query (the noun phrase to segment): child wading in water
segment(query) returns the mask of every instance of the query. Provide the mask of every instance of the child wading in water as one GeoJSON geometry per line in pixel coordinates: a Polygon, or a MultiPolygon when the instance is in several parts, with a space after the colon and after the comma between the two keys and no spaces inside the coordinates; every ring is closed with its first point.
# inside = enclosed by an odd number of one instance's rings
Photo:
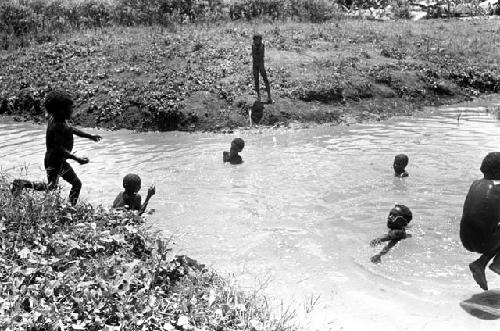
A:
{"type": "Polygon", "coordinates": [[[148,190],[147,196],[143,204],[141,206],[141,197],[138,193],[141,188],[141,178],[136,174],[127,174],[123,179],[123,185],[124,191],[119,193],[115,199],[112,206],[114,208],[126,208],[132,210],[137,210],[140,214],[144,213],[147,207],[148,203],[150,199],[155,193],[155,187],[151,186],[148,190]]]}
{"type": "Polygon", "coordinates": [[[19,194],[23,188],[32,188],[36,190],[52,190],[57,188],[59,176],[72,185],[69,195],[69,200],[72,205],[76,204],[79,197],[82,184],[80,180],[67,160],[68,159],[74,160],[81,164],[85,164],[89,162],[88,158],[75,156],[72,152],[74,140],[72,134],[98,142],[102,136],[89,134],[69,125],[67,122],[71,117],[73,109],[73,101],[70,95],[66,92],[57,90],[47,94],[44,105],[49,116],[46,134],[46,150],[44,162],[48,180],[48,184],[23,180],[14,180],[12,190],[13,194],[19,194]]]}
{"type": "Polygon", "coordinates": [[[239,164],[243,163],[243,161],[241,157],[238,153],[242,151],[245,145],[244,140],[240,138],[235,138],[231,143],[230,151],[229,152],[225,151],[223,153],[223,162],[228,162],[231,164],[239,164]]]}
{"type": "Polygon", "coordinates": [[[395,157],[393,165],[393,168],[395,172],[394,176],[397,177],[404,178],[402,177],[407,177],[409,176],[408,172],[405,171],[405,167],[409,164],[409,159],[407,155],[403,154],[399,154],[395,156],[395,157]]]}
{"type": "Polygon", "coordinates": [[[270,88],[270,84],[268,80],[264,64],[264,57],[265,49],[264,45],[262,41],[262,35],[256,33],[253,37],[252,51],[253,67],[254,84],[255,90],[257,94],[257,101],[259,102],[261,101],[259,81],[259,75],[262,75],[266,90],[268,96],[267,103],[273,103],[271,96],[270,88]]]}
{"type": "Polygon", "coordinates": [[[371,258],[371,262],[376,263],[381,262],[381,256],[389,252],[391,248],[395,246],[399,241],[406,238],[411,237],[411,235],[406,233],[406,228],[409,223],[412,219],[412,213],[408,207],[404,205],[400,205],[396,204],[394,208],[392,208],[388,216],[387,221],[387,226],[389,229],[387,235],[375,239],[370,242],[370,246],[375,246],[380,244],[385,241],[389,241],[389,243],[383,248],[381,252],[375,255],[371,258]]]}
{"type": "Polygon", "coordinates": [[[460,238],[464,247],[471,252],[476,252],[482,254],[478,259],[468,265],[474,279],[483,290],[488,290],[487,280],[485,274],[485,269],[490,260],[493,260],[489,267],[495,273],[500,274],[500,160],[500,152],[491,152],[484,158],[480,167],[480,171],[484,174],[484,178],[473,182],[466,197],[463,208],[463,212],[460,225],[460,238]]]}

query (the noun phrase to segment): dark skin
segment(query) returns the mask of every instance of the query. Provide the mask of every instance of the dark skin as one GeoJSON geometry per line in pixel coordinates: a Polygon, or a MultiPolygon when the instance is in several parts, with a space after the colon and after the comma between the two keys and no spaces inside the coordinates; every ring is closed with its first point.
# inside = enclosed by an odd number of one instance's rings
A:
{"type": "Polygon", "coordinates": [[[395,176],[398,177],[408,177],[409,175],[405,170],[406,164],[394,161],[393,166],[395,172],[395,176]]]}
{"type": "Polygon", "coordinates": [[[148,192],[145,200],[143,204],[141,205],[140,203],[141,197],[138,193],[140,190],[141,186],[139,186],[131,190],[125,190],[123,199],[126,203],[128,202],[130,209],[139,211],[139,215],[142,215],[144,213],[151,198],[155,193],[155,186],[151,185],[148,190],[148,192]]]}
{"type": "Polygon", "coordinates": [[[254,87],[257,94],[258,101],[260,102],[259,76],[260,74],[264,81],[268,98],[267,103],[273,103],[270,90],[270,85],[264,65],[264,46],[262,42],[262,38],[260,36],[256,36],[253,40],[252,51],[253,65],[254,83],[254,87]]]}
{"type": "Polygon", "coordinates": [[[92,135],[69,125],[67,122],[71,117],[73,109],[73,106],[68,106],[62,113],[60,116],[53,116],[53,123],[48,125],[47,132],[47,151],[46,156],[49,160],[49,163],[55,162],[59,162],[63,160],[70,159],[74,160],[80,164],[85,164],[89,162],[88,157],[79,157],[71,153],[73,146],[73,134],[80,137],[92,140],[96,142],[100,141],[103,138],[99,135],[92,135]]]}
{"type": "Polygon", "coordinates": [[[500,274],[500,229],[499,225],[500,213],[500,184],[499,175],[489,176],[485,174],[484,179],[474,181],[470,188],[464,203],[463,212],[460,228],[460,238],[465,248],[470,251],[482,254],[478,259],[469,264],[469,267],[474,279],[483,290],[489,290],[485,273],[485,269],[489,262],[493,259],[489,267],[495,273],[500,274]]]}
{"type": "Polygon", "coordinates": [[[389,230],[387,234],[381,237],[373,239],[370,243],[370,246],[374,247],[384,242],[389,242],[379,253],[375,255],[371,258],[371,262],[376,263],[381,263],[381,256],[386,254],[401,240],[412,236],[407,234],[405,230],[407,223],[406,219],[403,216],[401,209],[398,207],[394,207],[390,212],[388,216],[387,223],[389,230]]]}
{"type": "Polygon", "coordinates": [[[223,152],[223,158],[224,162],[228,162],[231,164],[239,164],[243,163],[243,161],[240,155],[237,154],[242,151],[242,149],[236,146],[231,145],[230,152],[223,152]]]}
{"type": "Polygon", "coordinates": [[[70,191],[70,200],[72,204],[76,204],[81,186],[81,183],[74,171],[66,162],[67,159],[71,159],[81,164],[85,164],[89,162],[88,157],[79,157],[71,153],[73,146],[73,134],[80,137],[89,139],[97,142],[101,140],[101,136],[89,134],[83,131],[68,125],[67,121],[71,118],[73,106],[68,104],[66,108],[60,109],[60,113],[53,115],[49,120],[46,135],[46,146],[47,148],[44,161],[48,176],[48,183],[38,182],[33,182],[25,180],[15,180],[13,184],[12,191],[15,195],[19,194],[24,188],[30,188],[39,191],[56,189],[59,176],[61,176],[72,185],[72,191],[70,191]]]}

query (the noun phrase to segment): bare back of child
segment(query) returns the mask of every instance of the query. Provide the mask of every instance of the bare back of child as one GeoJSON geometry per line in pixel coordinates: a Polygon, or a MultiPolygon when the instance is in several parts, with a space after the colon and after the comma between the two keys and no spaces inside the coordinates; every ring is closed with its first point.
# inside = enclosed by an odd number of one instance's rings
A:
{"type": "Polygon", "coordinates": [[[483,160],[480,169],[484,176],[484,178],[473,182],[466,197],[463,208],[463,212],[460,224],[460,238],[464,247],[470,251],[482,254],[478,259],[469,264],[470,270],[474,279],[483,290],[487,290],[488,288],[485,272],[485,268],[491,259],[493,260],[489,267],[489,269],[500,275],[500,160],[500,152],[491,152],[483,160]]]}

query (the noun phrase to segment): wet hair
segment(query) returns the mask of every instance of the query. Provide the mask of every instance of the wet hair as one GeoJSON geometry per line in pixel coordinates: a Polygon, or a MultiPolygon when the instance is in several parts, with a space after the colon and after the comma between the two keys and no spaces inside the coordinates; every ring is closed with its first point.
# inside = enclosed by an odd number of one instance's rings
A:
{"type": "Polygon", "coordinates": [[[54,90],[49,92],[45,98],[44,105],[48,114],[58,118],[65,118],[68,116],[67,109],[73,105],[73,101],[71,96],[68,92],[61,90],[54,90]]]}
{"type": "Polygon", "coordinates": [[[231,143],[231,148],[235,147],[236,148],[240,150],[242,150],[244,148],[245,144],[244,140],[240,138],[235,138],[231,143]]]}
{"type": "Polygon", "coordinates": [[[484,158],[480,167],[480,171],[483,173],[485,178],[488,179],[500,179],[500,152],[489,152],[484,158]]]}
{"type": "Polygon", "coordinates": [[[141,178],[136,174],[127,174],[123,179],[123,188],[128,192],[138,192],[141,186],[141,178]]]}
{"type": "Polygon", "coordinates": [[[404,205],[396,204],[394,208],[399,208],[401,211],[401,216],[407,221],[406,224],[407,225],[412,219],[413,218],[412,213],[408,207],[404,205]]]}
{"type": "Polygon", "coordinates": [[[406,167],[408,165],[409,161],[409,159],[407,155],[403,154],[399,154],[395,156],[394,163],[401,166],[406,167]]]}

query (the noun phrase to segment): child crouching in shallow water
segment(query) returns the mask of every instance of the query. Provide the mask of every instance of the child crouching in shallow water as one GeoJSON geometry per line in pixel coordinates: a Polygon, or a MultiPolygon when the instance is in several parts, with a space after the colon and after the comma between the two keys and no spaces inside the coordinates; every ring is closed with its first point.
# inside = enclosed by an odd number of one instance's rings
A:
{"type": "Polygon", "coordinates": [[[141,197],[138,193],[141,188],[141,178],[136,174],[127,174],[123,179],[123,185],[124,191],[119,193],[112,205],[113,208],[124,208],[139,211],[139,214],[143,214],[147,207],[148,203],[150,199],[155,193],[155,187],[151,186],[148,190],[147,196],[143,204],[141,206],[141,197]]]}
{"type": "Polygon", "coordinates": [[[229,152],[225,151],[223,153],[223,163],[228,162],[231,164],[239,164],[243,163],[243,161],[241,157],[238,153],[242,151],[245,145],[244,140],[240,138],[235,138],[231,143],[230,151],[229,152]]]}
{"type": "Polygon", "coordinates": [[[469,264],[469,267],[474,279],[483,290],[488,290],[487,280],[485,274],[485,269],[490,260],[493,260],[489,267],[495,273],[500,274],[500,160],[500,152],[491,152],[483,159],[480,169],[484,176],[484,178],[473,182],[466,197],[463,208],[463,212],[460,225],[460,238],[464,247],[471,252],[476,252],[482,254],[478,259],[469,264]]]}
{"type": "Polygon", "coordinates": [[[406,233],[406,228],[409,223],[412,219],[412,213],[408,207],[404,205],[400,205],[396,204],[394,208],[392,208],[388,216],[387,221],[387,226],[389,230],[387,234],[381,237],[372,240],[370,243],[371,246],[375,246],[380,244],[385,241],[389,241],[389,243],[383,248],[381,252],[375,255],[371,258],[371,262],[376,263],[381,262],[381,256],[389,252],[391,248],[395,246],[399,241],[406,238],[411,237],[411,235],[406,233]]]}

